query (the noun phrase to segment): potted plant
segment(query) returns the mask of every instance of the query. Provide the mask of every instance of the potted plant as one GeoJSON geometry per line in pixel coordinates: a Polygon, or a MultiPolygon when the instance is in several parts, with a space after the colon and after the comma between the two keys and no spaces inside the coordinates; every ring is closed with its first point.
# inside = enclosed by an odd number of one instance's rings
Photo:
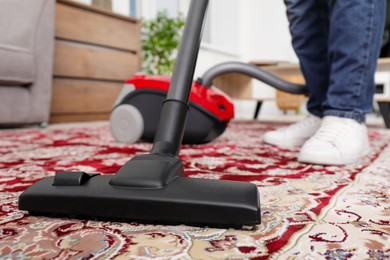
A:
{"type": "Polygon", "coordinates": [[[184,18],[180,15],[174,18],[168,16],[167,11],[159,11],[155,19],[143,21],[142,28],[142,34],[141,38],[142,42],[142,68],[145,74],[163,75],[167,75],[171,74],[174,66],[176,53],[178,48],[184,26],[184,18]]]}

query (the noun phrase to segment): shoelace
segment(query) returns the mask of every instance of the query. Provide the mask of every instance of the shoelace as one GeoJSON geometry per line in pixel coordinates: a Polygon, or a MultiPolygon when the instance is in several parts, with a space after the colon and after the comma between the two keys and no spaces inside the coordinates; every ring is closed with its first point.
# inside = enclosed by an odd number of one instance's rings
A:
{"type": "Polygon", "coordinates": [[[292,130],[305,128],[318,122],[318,119],[316,117],[310,116],[305,119],[297,123],[290,126],[289,128],[292,130]]]}
{"type": "Polygon", "coordinates": [[[328,141],[333,143],[336,139],[336,138],[341,137],[348,133],[350,128],[348,123],[344,122],[335,122],[323,121],[323,123],[320,128],[317,132],[314,137],[319,140],[328,141]]]}

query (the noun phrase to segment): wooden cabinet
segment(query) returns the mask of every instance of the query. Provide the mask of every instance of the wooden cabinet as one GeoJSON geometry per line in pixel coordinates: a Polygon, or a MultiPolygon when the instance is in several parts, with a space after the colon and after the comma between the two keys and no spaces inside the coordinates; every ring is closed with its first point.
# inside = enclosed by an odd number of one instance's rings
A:
{"type": "Polygon", "coordinates": [[[141,58],[140,29],[140,20],[119,15],[100,9],[66,0],[57,0],[56,9],[56,33],[54,67],[53,91],[50,122],[88,121],[93,120],[104,120],[108,119],[113,105],[126,79],[132,76],[140,70],[141,58]]]}

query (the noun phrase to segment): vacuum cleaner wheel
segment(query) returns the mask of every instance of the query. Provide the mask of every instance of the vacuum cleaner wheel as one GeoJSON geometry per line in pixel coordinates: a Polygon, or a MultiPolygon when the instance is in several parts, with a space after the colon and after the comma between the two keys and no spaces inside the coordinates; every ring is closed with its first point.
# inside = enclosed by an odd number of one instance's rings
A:
{"type": "Polygon", "coordinates": [[[119,106],[114,109],[111,115],[110,120],[111,131],[115,140],[121,143],[134,143],[140,139],[143,133],[144,129],[144,122],[141,114],[135,106],[127,104],[124,104],[119,106]]]}

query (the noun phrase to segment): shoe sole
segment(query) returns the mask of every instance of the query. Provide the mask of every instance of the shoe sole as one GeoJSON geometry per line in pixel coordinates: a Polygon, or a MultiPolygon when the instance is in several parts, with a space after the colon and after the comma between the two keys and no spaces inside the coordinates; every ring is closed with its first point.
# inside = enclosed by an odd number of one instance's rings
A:
{"type": "Polygon", "coordinates": [[[300,156],[298,157],[298,161],[302,163],[312,164],[325,165],[346,165],[355,163],[361,159],[369,154],[371,150],[370,148],[366,148],[363,153],[359,156],[349,157],[344,157],[342,158],[329,156],[317,155],[300,156]]]}

